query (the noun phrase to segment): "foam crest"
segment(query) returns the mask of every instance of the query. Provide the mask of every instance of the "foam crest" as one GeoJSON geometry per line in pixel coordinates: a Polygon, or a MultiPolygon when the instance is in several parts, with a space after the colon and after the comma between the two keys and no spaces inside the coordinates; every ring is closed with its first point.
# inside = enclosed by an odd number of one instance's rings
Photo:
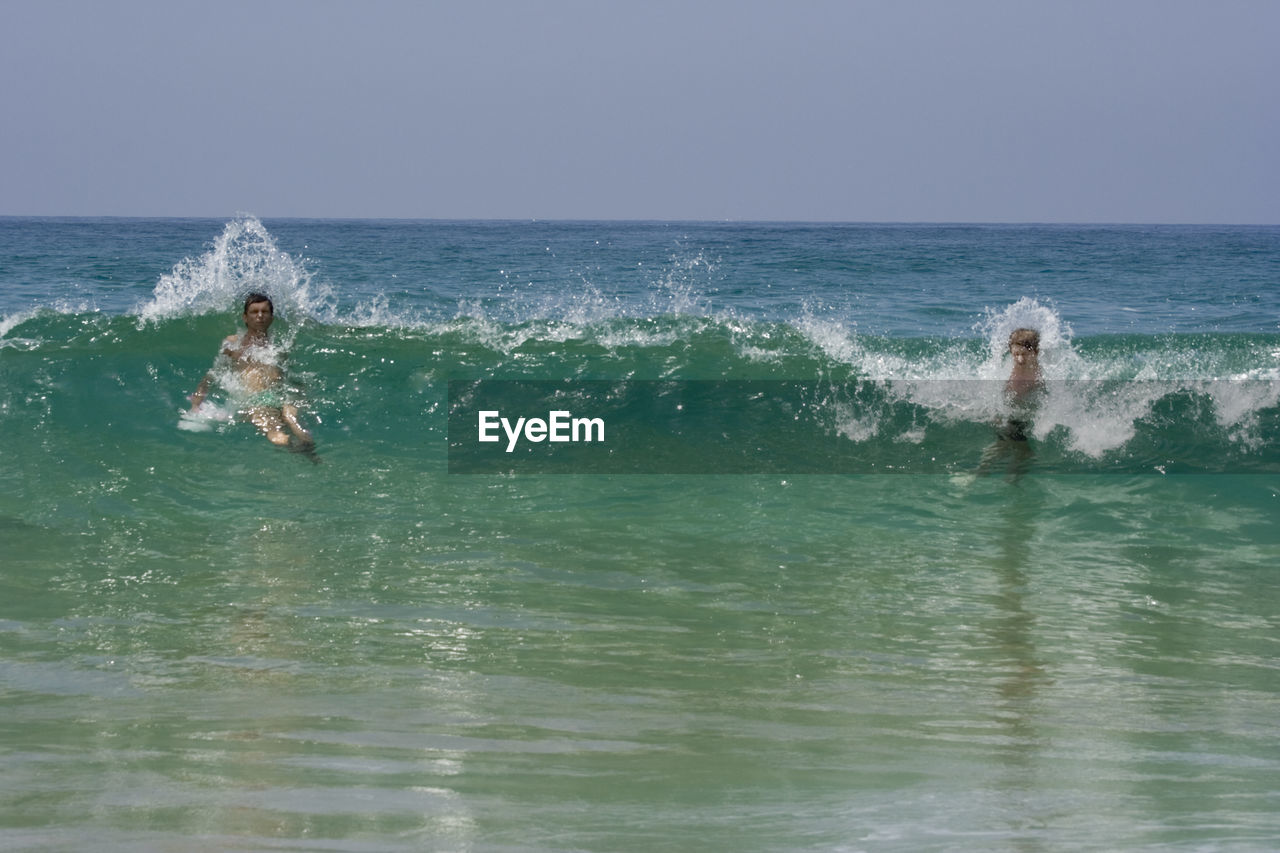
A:
{"type": "Polygon", "coordinates": [[[1280,380],[1272,370],[1270,378],[1245,381],[1233,380],[1207,383],[1206,393],[1213,399],[1217,423],[1228,431],[1229,435],[1235,440],[1250,448],[1257,448],[1267,439],[1259,427],[1260,413],[1280,406],[1280,380]]]}
{"type": "Polygon", "coordinates": [[[421,312],[407,311],[392,304],[390,299],[385,293],[380,293],[358,303],[339,318],[330,315],[329,320],[338,321],[344,325],[367,329],[418,330],[430,332],[440,328],[444,321],[425,318],[421,312]]]}
{"type": "Polygon", "coordinates": [[[1062,382],[1051,384],[1034,414],[1034,436],[1042,440],[1056,430],[1062,430],[1069,450],[1096,459],[1127,444],[1136,435],[1138,422],[1149,415],[1157,402],[1166,394],[1168,389],[1153,383],[1062,382]]]}
{"type": "MultiPolygon", "coordinates": [[[[715,273],[715,265],[701,253],[690,256],[673,255],[644,290],[616,292],[604,291],[586,274],[579,274],[580,284],[571,290],[555,286],[549,292],[531,283],[522,289],[513,285],[506,270],[499,271],[505,278],[492,296],[459,298],[450,326],[489,349],[509,357],[526,345],[561,345],[579,341],[597,345],[609,351],[669,346],[680,339],[688,339],[711,325],[735,326],[737,319],[732,311],[714,311],[704,293],[706,281],[715,273]]],[[[439,327],[440,323],[424,323],[429,332],[439,327]]]]}
{"type": "Polygon", "coordinates": [[[72,318],[73,323],[95,325],[98,319],[103,317],[95,307],[84,301],[78,302],[62,299],[56,301],[50,306],[19,311],[9,315],[0,316],[0,348],[35,349],[46,343],[42,337],[25,335],[11,336],[12,332],[30,322],[44,317],[57,316],[72,318]],[[94,319],[75,320],[80,314],[94,319]]]}
{"type": "Polygon", "coordinates": [[[26,311],[4,316],[0,316],[0,346],[12,345],[12,342],[5,340],[9,334],[11,330],[31,317],[34,312],[26,311]]]}
{"type": "Polygon", "coordinates": [[[154,322],[177,317],[224,312],[240,303],[249,292],[265,292],[272,298],[277,315],[290,319],[319,319],[332,314],[332,300],[328,288],[318,285],[305,265],[280,249],[274,239],[260,221],[251,216],[241,216],[227,223],[210,249],[199,257],[183,259],[156,284],[150,301],[140,307],[138,313],[145,322],[154,322]]]}
{"type": "Polygon", "coordinates": [[[834,361],[850,365],[862,365],[866,352],[859,343],[855,332],[844,325],[835,321],[816,318],[807,313],[797,324],[797,328],[806,339],[828,358],[834,361]]]}
{"type": "Polygon", "coordinates": [[[1237,359],[1256,357],[1257,353],[1233,353],[1229,348],[1203,352],[1187,340],[1159,343],[1150,337],[1139,343],[1105,345],[1085,355],[1075,350],[1072,329],[1054,307],[1027,296],[1000,309],[988,308],[974,327],[980,341],[942,341],[913,347],[861,337],[846,325],[808,315],[796,323],[800,333],[828,359],[852,367],[854,374],[882,388],[885,403],[867,407],[843,404],[832,406],[837,430],[848,439],[862,443],[883,434],[896,405],[924,414],[923,425],[912,423],[902,439],[916,441],[921,428],[961,422],[999,425],[1014,415],[1004,389],[1012,367],[1007,341],[1014,330],[1027,327],[1040,333],[1040,362],[1046,386],[1033,411],[1015,417],[1030,417],[1034,438],[1059,442],[1067,451],[1098,460],[1126,446],[1142,429],[1163,428],[1151,420],[1158,407],[1166,410],[1172,400],[1192,401],[1181,405],[1203,405],[1226,435],[1245,448],[1260,447],[1260,415],[1280,404],[1279,369],[1273,364],[1232,374],[1230,369],[1237,359]],[[1222,374],[1252,381],[1219,379],[1222,374]]]}

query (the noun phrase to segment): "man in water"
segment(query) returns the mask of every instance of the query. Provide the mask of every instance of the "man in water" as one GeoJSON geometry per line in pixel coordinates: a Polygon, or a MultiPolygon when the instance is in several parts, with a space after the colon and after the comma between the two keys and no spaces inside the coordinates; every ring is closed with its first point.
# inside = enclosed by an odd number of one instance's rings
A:
{"type": "MultiPolygon", "coordinates": [[[[279,354],[271,345],[268,331],[274,319],[274,306],[269,297],[261,293],[250,293],[245,299],[243,316],[246,332],[230,335],[222,343],[219,359],[228,361],[235,392],[241,403],[241,414],[258,428],[276,446],[288,446],[294,438],[300,450],[311,450],[314,446],[312,435],[299,423],[297,406],[286,399],[282,371],[277,364],[279,354]]],[[[196,411],[205,399],[214,374],[212,369],[202,380],[191,399],[191,411],[196,411]]]]}

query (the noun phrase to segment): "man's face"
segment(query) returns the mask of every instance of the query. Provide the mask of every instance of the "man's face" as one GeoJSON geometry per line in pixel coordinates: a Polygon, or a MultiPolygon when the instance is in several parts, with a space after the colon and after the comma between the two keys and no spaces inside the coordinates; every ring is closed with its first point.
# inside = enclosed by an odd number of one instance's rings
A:
{"type": "Polygon", "coordinates": [[[244,311],[244,321],[248,330],[256,332],[265,332],[269,327],[273,319],[273,312],[270,302],[252,302],[244,311]]]}

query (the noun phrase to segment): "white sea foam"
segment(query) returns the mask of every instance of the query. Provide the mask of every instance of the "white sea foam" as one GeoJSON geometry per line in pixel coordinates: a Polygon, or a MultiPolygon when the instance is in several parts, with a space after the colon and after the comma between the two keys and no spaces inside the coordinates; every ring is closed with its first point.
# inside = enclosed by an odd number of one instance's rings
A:
{"type": "Polygon", "coordinates": [[[180,410],[178,427],[183,430],[193,432],[206,432],[235,423],[237,412],[234,406],[223,404],[218,404],[207,399],[196,411],[180,410]]]}
{"type": "Polygon", "coordinates": [[[225,311],[236,306],[250,292],[263,292],[271,297],[277,316],[292,320],[329,318],[332,314],[332,296],[328,288],[314,281],[312,274],[303,263],[281,250],[262,223],[252,216],[243,215],[229,222],[209,250],[197,258],[185,258],[157,282],[150,300],[138,308],[137,313],[145,323],[178,317],[225,311]]]}
{"type": "Polygon", "coordinates": [[[1213,399],[1217,424],[1227,429],[1231,438],[1250,448],[1256,448],[1267,438],[1259,432],[1258,423],[1260,412],[1280,406],[1280,379],[1273,368],[1267,376],[1256,377],[1243,381],[1235,380],[1206,383],[1205,392],[1213,399]]]}
{"type": "Polygon", "coordinates": [[[4,316],[0,316],[0,347],[7,346],[15,346],[18,342],[7,337],[12,329],[29,319],[35,313],[32,311],[24,311],[4,316]]]}
{"type": "MultiPolygon", "coordinates": [[[[919,444],[933,422],[989,423],[1009,415],[1002,388],[1011,368],[1007,342],[1014,328],[1034,328],[1040,333],[1042,371],[1048,387],[1033,416],[1032,435],[1042,440],[1056,433],[1070,450],[1096,458],[1126,444],[1164,396],[1185,391],[1205,398],[1220,426],[1245,443],[1257,442],[1258,412],[1277,406],[1280,353],[1258,353],[1267,364],[1244,371],[1230,349],[1201,353],[1185,341],[1147,339],[1139,351],[1092,344],[1085,354],[1077,351],[1072,330],[1055,305],[1029,296],[1000,307],[987,307],[973,325],[974,336],[919,346],[864,337],[850,324],[833,320],[827,312],[809,310],[786,325],[811,345],[819,361],[849,366],[852,374],[879,385],[888,401],[916,406],[928,413],[900,438],[919,444]],[[1262,380],[1234,384],[1218,377],[1262,380]]],[[[585,272],[571,293],[562,286],[544,292],[533,286],[459,300],[455,315],[428,318],[393,305],[386,294],[376,294],[339,315],[331,289],[317,282],[305,263],[283,252],[257,218],[242,216],[230,221],[205,254],[181,261],[156,284],[151,299],[136,311],[144,322],[238,310],[243,296],[253,289],[269,293],[285,321],[307,319],[359,327],[461,334],[512,360],[535,359],[565,343],[584,342],[612,351],[666,348],[699,338],[705,331],[727,335],[735,352],[751,364],[782,361],[791,347],[773,348],[766,323],[712,305],[717,265],[701,253],[672,257],[649,278],[649,291],[622,295],[604,292],[585,272]]],[[[836,428],[853,441],[865,441],[883,432],[891,406],[876,413],[844,401],[834,413],[836,428]]],[[[7,334],[27,317],[20,314],[0,319],[0,346],[19,346],[7,334]]],[[[670,369],[678,375],[688,364],[673,355],[670,369]]],[[[287,348],[293,333],[287,323],[281,344],[287,348]]]]}
{"type": "MultiPolygon", "coordinates": [[[[959,340],[911,357],[885,352],[865,344],[854,331],[833,321],[807,316],[797,324],[802,334],[826,357],[852,367],[855,374],[881,386],[889,399],[923,408],[938,422],[994,423],[1011,415],[1003,387],[1012,367],[1007,342],[1014,329],[1031,328],[1040,332],[1040,360],[1046,387],[1032,418],[1032,436],[1042,440],[1058,432],[1069,450],[1095,459],[1122,447],[1134,437],[1139,426],[1168,395],[1188,394],[1204,398],[1212,408],[1217,424],[1248,447],[1259,443],[1256,426],[1260,412],[1280,405],[1280,366],[1252,370],[1236,378],[1254,380],[1243,382],[1219,379],[1230,356],[1219,354],[1216,362],[1183,343],[1140,353],[1108,351],[1106,355],[1083,356],[1075,349],[1072,331],[1054,307],[1026,296],[1001,309],[988,308],[974,327],[984,344],[980,350],[959,340]]],[[[833,410],[837,432],[855,441],[869,440],[879,433],[888,411],[870,412],[842,403],[833,410]]],[[[911,439],[918,441],[923,427],[915,426],[911,439]]]]}

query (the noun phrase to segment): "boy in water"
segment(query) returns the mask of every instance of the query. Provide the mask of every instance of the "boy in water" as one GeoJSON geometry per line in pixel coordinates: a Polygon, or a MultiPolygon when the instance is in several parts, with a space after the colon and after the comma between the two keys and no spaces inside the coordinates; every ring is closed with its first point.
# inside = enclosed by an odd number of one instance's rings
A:
{"type": "Polygon", "coordinates": [[[1043,390],[1043,378],[1038,359],[1040,338],[1038,331],[1027,328],[1018,328],[1009,336],[1008,349],[1014,363],[1005,387],[1005,397],[1012,410],[1010,417],[998,428],[996,441],[985,450],[978,472],[978,476],[984,476],[996,461],[1006,459],[1009,473],[1016,480],[1024,471],[1032,455],[1028,435],[1030,411],[1034,408],[1038,391],[1043,390]]]}
{"type": "MultiPolygon", "coordinates": [[[[274,306],[269,297],[261,293],[250,293],[245,300],[243,318],[246,329],[243,335],[232,334],[223,341],[219,357],[228,359],[242,395],[242,415],[252,423],[276,446],[288,446],[291,440],[290,431],[298,443],[298,449],[309,450],[315,445],[312,436],[298,421],[298,408],[286,400],[283,391],[283,373],[276,363],[276,355],[271,347],[268,332],[274,318],[274,306]]],[[[191,399],[191,411],[196,411],[204,401],[213,375],[212,370],[202,380],[191,399]]]]}
{"type": "Polygon", "coordinates": [[[1006,393],[1012,400],[1019,401],[1042,386],[1042,375],[1038,360],[1040,337],[1037,331],[1026,328],[1019,328],[1011,334],[1008,347],[1014,361],[1013,369],[1006,385],[1006,393]]]}
{"type": "Polygon", "coordinates": [[[1013,368],[1005,386],[1006,399],[1014,409],[1014,414],[1001,432],[1001,439],[1027,441],[1026,430],[1030,423],[1022,416],[1034,407],[1036,392],[1043,388],[1042,372],[1038,361],[1040,337],[1038,331],[1020,327],[1011,334],[1008,345],[1008,349],[1014,361],[1013,368]]]}

